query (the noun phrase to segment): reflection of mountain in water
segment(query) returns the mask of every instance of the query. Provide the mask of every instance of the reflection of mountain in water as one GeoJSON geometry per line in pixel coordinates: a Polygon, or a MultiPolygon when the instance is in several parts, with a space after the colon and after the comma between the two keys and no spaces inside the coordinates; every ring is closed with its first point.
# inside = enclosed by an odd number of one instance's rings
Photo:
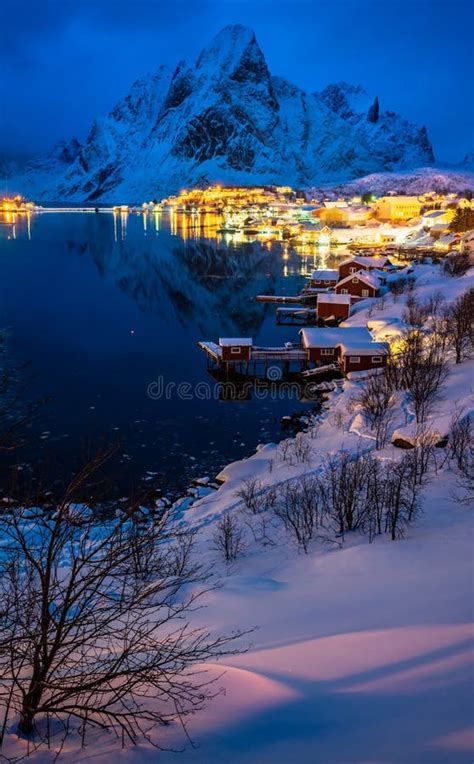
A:
{"type": "Polygon", "coordinates": [[[164,231],[155,238],[137,238],[130,236],[124,240],[114,241],[108,236],[95,236],[90,238],[87,244],[69,240],[68,247],[82,254],[90,254],[100,274],[117,285],[135,300],[142,311],[178,322],[185,326],[194,325],[204,335],[214,336],[218,316],[220,332],[257,333],[265,314],[264,308],[253,299],[258,292],[275,290],[276,274],[281,273],[280,254],[277,248],[269,250],[256,243],[242,245],[237,248],[223,246],[208,240],[189,240],[184,242],[164,231]]]}

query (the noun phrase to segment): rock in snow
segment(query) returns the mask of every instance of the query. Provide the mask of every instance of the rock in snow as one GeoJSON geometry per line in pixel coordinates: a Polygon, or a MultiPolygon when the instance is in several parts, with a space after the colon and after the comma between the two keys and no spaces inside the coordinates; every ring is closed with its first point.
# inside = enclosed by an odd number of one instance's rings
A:
{"type": "Polygon", "coordinates": [[[109,201],[141,201],[162,196],[188,185],[206,182],[288,184],[299,187],[350,179],[371,173],[430,164],[434,158],[426,129],[415,126],[393,112],[382,110],[377,97],[370,96],[360,87],[342,83],[329,85],[322,92],[306,93],[282,78],[272,76],[252,30],[239,25],[225,27],[192,63],[180,62],[174,71],[162,65],[154,75],[139,79],[106,118],[95,120],[84,146],[75,141],[57,146],[50,155],[37,161],[10,181],[11,190],[20,191],[38,200],[109,201]]]}

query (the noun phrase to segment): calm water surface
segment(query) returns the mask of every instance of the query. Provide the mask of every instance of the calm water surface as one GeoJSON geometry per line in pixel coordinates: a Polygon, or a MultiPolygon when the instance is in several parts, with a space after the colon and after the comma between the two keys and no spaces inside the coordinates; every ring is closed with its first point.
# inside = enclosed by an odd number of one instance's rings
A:
{"type": "Polygon", "coordinates": [[[254,394],[247,402],[216,401],[215,384],[206,369],[206,359],[195,343],[201,339],[215,340],[220,336],[251,336],[256,344],[280,344],[297,338],[298,327],[278,327],[275,323],[275,307],[258,304],[252,298],[262,292],[292,294],[301,288],[306,272],[322,262],[321,254],[284,251],[281,245],[224,242],[212,229],[197,230],[187,221],[179,225],[165,213],[159,216],[62,213],[47,213],[17,220],[16,226],[0,225],[0,326],[8,331],[8,353],[12,362],[29,364],[24,373],[30,399],[48,395],[52,398],[29,431],[29,445],[7,458],[21,462],[25,471],[35,462],[54,463],[66,473],[88,447],[99,439],[117,443],[118,449],[110,467],[118,490],[123,492],[138,484],[154,484],[171,493],[184,490],[192,477],[212,475],[229,461],[252,453],[258,443],[282,438],[281,417],[311,407],[296,400],[257,400],[254,394]],[[151,399],[147,391],[151,382],[209,384],[208,400],[182,400],[174,393],[167,398],[151,399]]]}

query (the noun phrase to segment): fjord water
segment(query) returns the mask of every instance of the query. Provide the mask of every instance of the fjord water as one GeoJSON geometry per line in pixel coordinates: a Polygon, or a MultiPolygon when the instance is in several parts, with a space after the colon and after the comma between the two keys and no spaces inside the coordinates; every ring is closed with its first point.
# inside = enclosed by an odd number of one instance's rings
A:
{"type": "Polygon", "coordinates": [[[275,326],[275,306],[255,303],[254,295],[263,292],[294,294],[303,282],[302,273],[319,262],[316,256],[306,258],[291,251],[284,254],[280,245],[226,243],[213,232],[208,236],[177,224],[166,215],[65,213],[48,213],[17,219],[16,224],[0,226],[0,328],[7,330],[9,363],[28,365],[20,372],[27,389],[21,393],[23,400],[47,396],[51,398],[29,430],[27,446],[5,458],[21,464],[24,472],[39,462],[52,463],[65,474],[100,442],[117,443],[117,453],[110,465],[118,491],[124,492],[139,484],[154,484],[174,493],[184,490],[193,476],[213,475],[229,461],[251,454],[258,443],[281,439],[281,417],[309,407],[296,400],[258,400],[253,393],[246,402],[219,401],[214,398],[215,383],[206,370],[206,358],[196,345],[200,339],[217,340],[219,336],[250,336],[258,344],[280,344],[297,338],[298,328],[275,326]],[[160,380],[164,383],[189,383],[183,399],[174,388],[169,396],[149,397],[149,385],[160,380]],[[209,389],[201,387],[199,398],[192,394],[197,383],[209,383],[209,389]]]}

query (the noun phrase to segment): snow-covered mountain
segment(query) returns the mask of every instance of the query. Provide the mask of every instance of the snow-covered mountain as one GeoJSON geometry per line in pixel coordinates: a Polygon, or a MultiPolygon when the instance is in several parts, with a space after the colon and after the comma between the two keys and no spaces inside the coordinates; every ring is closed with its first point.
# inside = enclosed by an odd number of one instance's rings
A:
{"type": "Polygon", "coordinates": [[[354,194],[361,194],[367,192],[374,193],[378,195],[389,194],[398,194],[417,195],[433,191],[443,193],[462,193],[467,191],[474,192],[474,172],[459,167],[447,169],[430,167],[419,168],[405,172],[393,172],[375,173],[347,182],[321,186],[315,186],[307,190],[309,197],[332,194],[336,197],[341,195],[354,194]]]}
{"type": "Polygon", "coordinates": [[[174,70],[161,66],[154,75],[139,79],[106,118],[95,120],[84,146],[75,140],[57,145],[51,154],[36,161],[23,173],[10,180],[11,190],[22,192],[38,200],[117,201],[140,201],[157,197],[200,182],[290,184],[301,187],[323,182],[346,180],[370,173],[430,164],[434,159],[426,128],[415,126],[396,114],[382,109],[377,98],[369,97],[363,89],[345,83],[331,84],[319,93],[306,93],[284,79],[272,76],[252,30],[237,25],[224,28],[192,63],[181,61],[174,70]]]}

